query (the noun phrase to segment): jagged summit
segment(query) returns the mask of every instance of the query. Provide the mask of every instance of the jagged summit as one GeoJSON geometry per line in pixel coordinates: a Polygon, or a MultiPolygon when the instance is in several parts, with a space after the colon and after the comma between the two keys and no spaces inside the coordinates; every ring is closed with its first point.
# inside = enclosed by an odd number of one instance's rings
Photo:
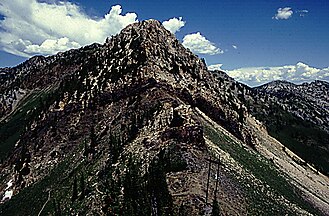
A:
{"type": "Polygon", "coordinates": [[[317,81],[319,80],[308,83],[305,83],[297,85],[286,81],[275,81],[264,85],[259,87],[254,88],[258,93],[265,94],[275,102],[285,109],[290,111],[300,118],[311,122],[322,128],[329,133],[329,99],[328,94],[329,90],[329,86],[328,82],[324,81],[317,81]]]}
{"type": "Polygon", "coordinates": [[[166,40],[168,36],[169,37],[173,39],[175,39],[174,35],[171,33],[166,29],[164,27],[159,21],[152,19],[148,20],[147,20],[130,24],[121,31],[120,34],[132,36],[137,35],[141,37],[145,40],[149,40],[156,41],[156,40],[160,41],[164,39],[165,36],[166,40]],[[152,37],[155,35],[151,32],[157,34],[157,37],[152,37]]]}
{"type": "Polygon", "coordinates": [[[300,85],[311,87],[310,88],[314,87],[316,88],[320,88],[318,87],[325,89],[329,89],[329,82],[322,80],[315,80],[315,81],[304,83],[300,85]]]}
{"type": "Polygon", "coordinates": [[[298,88],[298,86],[304,86],[302,87],[311,86],[315,86],[313,87],[319,86],[323,86],[328,88],[329,84],[327,81],[321,80],[316,80],[309,82],[304,82],[300,84],[296,84],[285,80],[275,80],[257,87],[254,88],[257,89],[262,89],[279,88],[294,88],[292,87],[298,88]]]}
{"type": "Polygon", "coordinates": [[[182,75],[184,73],[193,73],[194,76],[201,76],[206,73],[206,65],[195,55],[187,49],[183,47],[181,43],[176,39],[174,35],[164,28],[160,22],[156,20],[148,20],[128,25],[125,29],[123,29],[118,35],[106,40],[105,46],[109,52],[113,52],[114,49],[119,56],[122,51],[125,58],[131,58],[132,61],[137,61],[139,65],[148,65],[149,70],[153,71],[154,76],[167,72],[178,75],[182,75]]]}
{"type": "Polygon", "coordinates": [[[108,45],[110,46],[106,48],[111,48],[113,46],[117,46],[121,49],[142,49],[152,51],[152,55],[155,49],[156,50],[167,48],[169,52],[173,52],[174,50],[179,47],[179,42],[172,33],[165,29],[163,25],[159,21],[151,19],[149,20],[138,22],[131,24],[126,27],[118,34],[107,39],[104,46],[108,45]]]}
{"type": "Polygon", "coordinates": [[[275,80],[257,87],[254,88],[257,89],[265,89],[263,90],[268,89],[268,90],[271,89],[285,89],[290,88],[296,85],[296,84],[293,83],[285,80],[275,80]]]}

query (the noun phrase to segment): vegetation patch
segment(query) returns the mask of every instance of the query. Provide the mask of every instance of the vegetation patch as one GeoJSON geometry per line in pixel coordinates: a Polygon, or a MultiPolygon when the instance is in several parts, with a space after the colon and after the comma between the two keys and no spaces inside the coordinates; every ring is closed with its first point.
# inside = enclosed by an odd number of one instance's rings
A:
{"type": "Polygon", "coordinates": [[[289,201],[310,212],[316,214],[321,214],[314,209],[311,205],[298,196],[298,190],[291,184],[279,173],[271,162],[260,155],[236,143],[227,136],[226,136],[203,121],[205,135],[215,144],[217,145],[226,152],[246,170],[247,170],[263,183],[261,185],[257,185],[254,183],[247,180],[246,178],[238,179],[232,173],[232,177],[236,180],[239,185],[241,185],[247,195],[249,202],[249,214],[254,215],[264,214],[267,215],[286,215],[284,214],[295,215],[292,211],[278,202],[277,199],[282,195],[289,201]],[[266,190],[262,189],[266,186],[266,190]]]}
{"type": "Polygon", "coordinates": [[[27,98],[23,100],[20,106],[16,108],[16,109],[13,113],[0,123],[0,160],[7,158],[8,154],[12,151],[16,143],[20,138],[21,134],[25,132],[27,125],[40,113],[39,111],[49,106],[52,101],[50,97],[53,97],[51,92],[43,91],[33,91],[27,98]]]}
{"type": "Polygon", "coordinates": [[[278,140],[283,144],[308,163],[314,165],[316,169],[322,172],[327,175],[329,175],[329,157],[328,159],[329,151],[328,147],[329,143],[329,134],[310,122],[304,121],[296,117],[277,106],[272,105],[268,111],[272,113],[268,115],[262,114],[262,112],[257,112],[253,113],[256,118],[264,122],[267,127],[269,134],[278,140]]]}

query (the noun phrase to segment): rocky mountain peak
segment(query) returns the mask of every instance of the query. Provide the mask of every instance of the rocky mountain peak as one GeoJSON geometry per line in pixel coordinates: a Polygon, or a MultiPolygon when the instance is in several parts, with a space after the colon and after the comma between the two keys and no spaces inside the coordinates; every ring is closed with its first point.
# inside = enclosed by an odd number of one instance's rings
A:
{"type": "MultiPolygon", "coordinates": [[[[160,45],[166,45],[168,48],[177,45],[178,41],[173,34],[168,31],[164,27],[159,21],[150,19],[152,20],[148,20],[131,24],[124,28],[117,36],[111,37],[115,39],[114,43],[117,42],[123,43],[119,45],[121,46],[126,48],[140,48],[149,49],[153,46],[155,48],[160,45]],[[127,44],[131,46],[123,46],[121,45],[127,45],[127,44]]],[[[107,42],[110,42],[111,38],[107,38],[107,42]]]]}
{"type": "Polygon", "coordinates": [[[317,81],[319,80],[308,83],[299,84],[295,84],[285,81],[274,81],[270,83],[254,88],[256,92],[262,94],[266,95],[273,102],[281,106],[283,109],[288,110],[296,116],[306,121],[312,122],[323,129],[328,132],[329,130],[329,123],[328,125],[329,117],[329,98],[328,100],[329,85],[326,81],[317,81]]]}
{"type": "Polygon", "coordinates": [[[265,84],[258,87],[256,87],[256,89],[269,90],[274,91],[272,90],[276,90],[280,91],[280,90],[292,88],[292,87],[296,85],[295,84],[288,81],[282,80],[276,80],[265,84]]]}
{"type": "Polygon", "coordinates": [[[164,27],[160,22],[156,20],[150,19],[151,20],[146,20],[141,22],[137,22],[129,25],[120,32],[120,34],[126,36],[126,35],[130,35],[132,37],[136,36],[140,37],[144,40],[151,40],[154,42],[160,41],[162,40],[161,36],[167,37],[171,37],[171,39],[175,40],[175,39],[174,35],[164,28],[164,27]],[[157,37],[153,37],[155,36],[155,33],[157,37]]]}
{"type": "Polygon", "coordinates": [[[157,70],[167,71],[175,73],[184,72],[189,72],[191,68],[194,72],[199,71],[206,72],[206,65],[195,55],[183,46],[175,37],[172,33],[165,29],[163,25],[158,20],[149,20],[131,24],[122,30],[120,34],[107,40],[105,45],[111,45],[107,48],[113,49],[117,48],[122,51],[124,50],[125,54],[143,63],[147,62],[147,64],[157,70]],[[139,55],[133,55],[137,53],[139,55]]]}
{"type": "Polygon", "coordinates": [[[169,31],[165,29],[159,21],[153,20],[144,21],[135,23],[129,25],[125,28],[117,35],[107,39],[105,45],[106,48],[112,49],[113,46],[117,47],[120,49],[130,50],[132,49],[140,51],[150,50],[149,51],[166,47],[167,49],[171,47],[171,48],[179,43],[175,37],[169,31]]]}

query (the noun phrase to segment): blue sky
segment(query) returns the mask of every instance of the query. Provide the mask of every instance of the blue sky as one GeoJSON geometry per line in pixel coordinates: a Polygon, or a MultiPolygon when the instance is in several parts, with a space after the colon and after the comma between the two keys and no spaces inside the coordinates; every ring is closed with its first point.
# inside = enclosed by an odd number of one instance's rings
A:
{"type": "Polygon", "coordinates": [[[221,63],[228,69],[256,66],[276,66],[290,64],[294,64],[300,61],[320,68],[329,66],[329,2],[326,0],[307,1],[269,0],[257,0],[249,1],[233,0],[211,1],[181,1],[177,0],[173,1],[169,0],[165,1],[118,1],[117,3],[122,5],[124,10],[131,10],[137,12],[140,19],[157,18],[155,19],[164,20],[169,18],[182,16],[186,23],[185,27],[177,34],[178,39],[182,39],[183,35],[199,31],[211,41],[224,50],[229,50],[218,56],[205,56],[209,64],[217,63],[221,63]],[[272,19],[278,8],[283,8],[286,7],[291,7],[294,12],[291,18],[284,20],[280,20],[272,19]],[[296,11],[299,10],[308,10],[309,12],[302,17],[296,11]],[[238,49],[232,49],[232,45],[236,45],[238,49]]]}
{"type": "MultiPolygon", "coordinates": [[[[136,14],[139,21],[152,18],[162,21],[168,20],[174,17],[181,17],[186,24],[176,32],[176,37],[183,42],[185,36],[199,32],[204,37],[214,46],[222,51],[212,55],[194,52],[205,59],[208,65],[220,64],[222,69],[229,71],[241,68],[248,68],[250,74],[250,68],[276,68],[286,66],[295,66],[295,71],[299,70],[297,64],[302,63],[313,69],[319,69],[322,74],[319,78],[313,75],[310,79],[328,79],[327,69],[329,65],[329,0],[302,0],[298,1],[284,0],[262,0],[244,1],[232,0],[210,1],[152,0],[115,1],[97,0],[92,1],[82,0],[72,0],[62,4],[70,2],[77,7],[79,12],[90,19],[99,20],[108,13],[113,5],[121,5],[123,15],[129,12],[136,14]],[[278,14],[279,7],[286,13],[278,14]]],[[[37,33],[22,42],[17,43],[16,47],[8,51],[11,47],[4,48],[4,43],[15,41],[7,38],[12,37],[1,33],[15,30],[2,23],[0,26],[0,36],[7,40],[0,38],[0,67],[16,65],[26,59],[18,48],[24,44],[24,49],[28,47],[27,57],[36,54],[51,54],[66,47],[75,48],[90,41],[94,38],[100,42],[102,37],[90,37],[89,40],[73,38],[65,35],[65,31],[56,32],[56,27],[54,32],[59,35],[55,40],[62,37],[68,38],[60,48],[52,50],[44,47],[39,47],[45,40],[48,34],[38,37],[37,33]]],[[[24,8],[37,0],[26,0],[24,5],[15,6],[22,1],[14,0],[1,0],[4,6],[0,6],[1,20],[11,16],[12,21],[16,19],[15,10],[20,7],[24,8]],[[14,12],[5,12],[8,8],[14,12]]],[[[54,4],[56,0],[43,0],[55,7],[60,3],[54,4]]],[[[23,32],[15,33],[18,41],[23,32]]],[[[38,33],[38,29],[34,30],[26,28],[26,31],[34,31],[38,33]]],[[[37,27],[46,23],[35,23],[37,27]]],[[[38,11],[44,8],[37,6],[38,11]]],[[[117,33],[113,31],[108,34],[117,33]]],[[[130,17],[130,21],[134,18],[130,17]]]]}

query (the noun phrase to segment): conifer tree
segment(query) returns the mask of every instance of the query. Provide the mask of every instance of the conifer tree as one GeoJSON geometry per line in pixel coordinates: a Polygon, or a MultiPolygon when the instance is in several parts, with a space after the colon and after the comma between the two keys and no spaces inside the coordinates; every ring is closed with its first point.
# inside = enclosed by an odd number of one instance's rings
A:
{"type": "Polygon", "coordinates": [[[78,197],[77,182],[76,176],[74,176],[73,184],[72,189],[72,194],[71,201],[74,202],[78,197]]]}
{"type": "Polygon", "coordinates": [[[215,198],[213,202],[212,216],[219,216],[220,214],[219,204],[216,198],[215,198]]]}
{"type": "Polygon", "coordinates": [[[83,172],[82,171],[80,178],[80,187],[81,193],[79,198],[80,200],[84,199],[85,195],[85,181],[83,172]]]}

